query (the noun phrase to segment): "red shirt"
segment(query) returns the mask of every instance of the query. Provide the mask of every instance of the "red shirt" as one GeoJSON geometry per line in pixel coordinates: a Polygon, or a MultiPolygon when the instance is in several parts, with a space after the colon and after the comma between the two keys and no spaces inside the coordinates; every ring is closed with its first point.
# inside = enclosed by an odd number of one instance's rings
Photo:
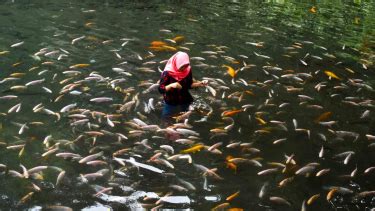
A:
{"type": "Polygon", "coordinates": [[[192,77],[192,73],[190,70],[190,72],[185,78],[180,81],[179,82],[182,87],[183,88],[179,89],[172,88],[168,91],[166,91],[165,87],[170,84],[178,81],[173,78],[173,77],[169,76],[168,71],[163,71],[161,77],[159,84],[159,92],[163,95],[165,103],[166,103],[170,105],[176,105],[189,104],[193,102],[193,98],[191,95],[188,90],[191,89],[191,86],[193,82],[192,77]]]}

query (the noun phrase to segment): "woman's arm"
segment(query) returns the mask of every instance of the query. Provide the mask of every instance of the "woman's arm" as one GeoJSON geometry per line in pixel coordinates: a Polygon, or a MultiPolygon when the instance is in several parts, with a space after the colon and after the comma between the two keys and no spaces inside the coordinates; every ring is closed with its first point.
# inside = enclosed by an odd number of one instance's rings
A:
{"type": "Polygon", "coordinates": [[[159,83],[159,91],[161,94],[165,94],[163,93],[167,92],[173,88],[180,89],[183,87],[177,82],[169,84],[168,75],[166,72],[163,72],[159,83]]]}

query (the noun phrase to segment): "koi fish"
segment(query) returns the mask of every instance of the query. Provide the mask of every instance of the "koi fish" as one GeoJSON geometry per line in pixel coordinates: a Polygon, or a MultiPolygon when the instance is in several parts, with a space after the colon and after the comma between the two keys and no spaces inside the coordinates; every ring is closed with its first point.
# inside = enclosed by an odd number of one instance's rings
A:
{"type": "Polygon", "coordinates": [[[243,111],[242,109],[237,109],[239,110],[224,111],[221,116],[223,117],[232,116],[243,111]]]}
{"type": "Polygon", "coordinates": [[[177,51],[177,48],[171,46],[165,45],[161,46],[153,46],[149,47],[150,50],[157,51],[168,51],[166,52],[170,51],[168,52],[173,51],[177,51]]]}
{"type": "Polygon", "coordinates": [[[184,40],[186,38],[183,36],[177,36],[172,39],[173,40],[176,42],[179,42],[184,40]]]}
{"type": "Polygon", "coordinates": [[[342,79],[337,76],[337,75],[330,71],[327,70],[323,72],[328,76],[328,77],[338,79],[336,80],[340,80],[342,79]]]}
{"type": "Polygon", "coordinates": [[[326,197],[327,201],[330,201],[331,200],[333,196],[338,190],[337,188],[332,188],[334,189],[331,189],[328,193],[326,197]]]}
{"type": "Polygon", "coordinates": [[[151,46],[155,46],[155,47],[159,46],[159,47],[167,45],[165,42],[161,41],[152,41],[151,44],[151,46]]]}
{"type": "Polygon", "coordinates": [[[0,55],[4,55],[9,53],[9,51],[2,51],[1,50],[0,55]]]}
{"type": "Polygon", "coordinates": [[[230,201],[237,197],[239,195],[240,191],[235,192],[234,194],[232,194],[226,198],[226,201],[230,201]]]}
{"type": "Polygon", "coordinates": [[[320,123],[318,122],[324,121],[329,118],[332,114],[332,112],[326,112],[322,114],[321,115],[313,121],[316,123],[320,123]]]}
{"type": "Polygon", "coordinates": [[[82,63],[84,64],[76,64],[69,67],[71,69],[82,68],[90,66],[90,64],[86,64],[82,63]]]}
{"type": "Polygon", "coordinates": [[[237,169],[237,165],[232,162],[229,161],[233,159],[233,157],[231,156],[227,156],[226,159],[225,163],[226,161],[226,167],[231,169],[235,171],[236,174],[237,169]]]}
{"type": "Polygon", "coordinates": [[[202,144],[198,144],[192,147],[181,151],[181,153],[186,154],[190,153],[194,153],[201,150],[203,147],[204,149],[204,145],[202,144]]]}
{"type": "Polygon", "coordinates": [[[258,122],[260,125],[265,125],[268,123],[259,117],[255,117],[255,118],[258,122]]]}
{"type": "Polygon", "coordinates": [[[309,11],[310,11],[310,12],[315,14],[317,12],[317,8],[314,6],[312,6],[309,11]]]}
{"type": "Polygon", "coordinates": [[[222,67],[226,67],[227,68],[227,72],[233,79],[236,75],[236,71],[231,67],[227,65],[222,65],[222,67]]]}
{"type": "Polygon", "coordinates": [[[308,199],[307,204],[307,205],[311,205],[314,201],[320,197],[320,194],[316,194],[312,196],[308,199]]]}

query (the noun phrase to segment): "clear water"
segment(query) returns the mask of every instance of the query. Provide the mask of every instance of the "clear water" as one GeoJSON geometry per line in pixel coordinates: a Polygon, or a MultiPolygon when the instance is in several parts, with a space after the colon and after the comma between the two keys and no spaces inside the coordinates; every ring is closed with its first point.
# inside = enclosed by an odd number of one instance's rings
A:
{"type": "Polygon", "coordinates": [[[368,147],[372,142],[365,135],[375,135],[374,98],[375,1],[135,1],[131,2],[113,1],[15,1],[2,1],[0,5],[0,53],[1,96],[16,95],[17,99],[1,99],[0,112],[0,163],[7,166],[0,177],[0,203],[2,209],[28,209],[37,210],[52,206],[66,206],[75,209],[131,209],[155,207],[157,199],[146,199],[145,195],[161,197],[172,191],[161,204],[163,208],[207,210],[225,202],[228,196],[240,190],[240,195],[229,202],[230,206],[250,210],[296,210],[315,193],[321,195],[307,210],[366,210],[374,207],[374,195],[361,198],[356,194],[365,191],[374,191],[374,172],[364,173],[365,169],[375,165],[374,147],[368,147]],[[172,162],[174,169],[161,164],[146,161],[164,144],[172,145],[176,154],[189,147],[167,139],[160,133],[150,132],[134,137],[128,131],[135,130],[125,123],[139,118],[151,125],[155,124],[165,128],[160,118],[162,96],[156,91],[143,93],[148,87],[141,84],[147,82],[156,83],[164,66],[163,62],[175,52],[155,52],[149,49],[151,41],[163,41],[188,53],[192,57],[204,57],[204,61],[191,60],[195,79],[209,78],[217,93],[216,97],[203,88],[191,91],[196,100],[196,109],[189,119],[192,129],[200,133],[200,142],[207,146],[223,141],[219,156],[205,150],[192,154],[193,163],[216,169],[223,180],[205,179],[201,171],[184,160],[172,162]],[[89,117],[92,128],[70,125],[74,120],[67,115],[79,112],[61,113],[60,108],[73,103],[78,105],[74,108],[120,115],[111,119],[116,123],[114,128],[108,125],[106,119],[89,117]],[[104,155],[97,159],[106,161],[108,165],[94,167],[52,155],[42,156],[52,145],[60,143],[58,152],[71,152],[85,156],[103,151],[104,155]],[[56,181],[59,171],[52,168],[42,171],[37,178],[15,178],[6,171],[15,170],[22,174],[21,164],[28,169],[38,166],[53,166],[63,169],[66,173],[62,184],[56,187],[56,181]],[[137,169],[127,162],[124,168],[113,160],[112,154],[123,147],[130,149],[118,158],[134,157],[138,161],[164,170],[167,174],[160,174],[141,168],[137,169]],[[240,109],[246,103],[254,106],[233,116],[235,126],[223,136],[214,136],[210,129],[227,127],[229,121],[220,117],[223,111],[240,109]],[[297,163],[293,172],[282,173],[282,168],[273,174],[258,177],[257,172],[273,167],[270,162],[286,163],[284,155],[292,155],[297,163]],[[238,164],[236,172],[226,167],[226,156],[256,159],[264,166],[256,167],[248,163],[238,164]],[[294,171],[313,161],[321,164],[308,176],[295,175],[294,171]],[[120,106],[136,96],[140,105],[128,112],[116,113],[120,106]],[[102,169],[108,170],[103,177],[83,183],[80,174],[94,173],[102,169]],[[325,200],[331,186],[347,187],[352,193],[336,193],[330,201],[325,200]],[[338,121],[331,128],[314,122],[324,112],[332,112],[331,116],[323,121],[338,121]],[[252,143],[252,147],[259,149],[260,153],[251,153],[244,147],[226,148],[231,142],[252,143]],[[193,184],[196,190],[179,191],[169,185],[182,185],[179,178],[193,184]],[[60,121],[56,116],[32,110],[40,103],[47,109],[60,113],[60,121]],[[126,95],[113,89],[107,82],[116,79],[125,79],[116,86],[128,91],[126,95]],[[311,77],[301,76],[302,82],[281,76],[289,73],[309,73],[311,77]],[[348,151],[355,151],[347,165],[343,163],[345,156],[335,159],[335,155],[348,151]],[[292,206],[276,204],[270,200],[271,195],[285,198],[292,206]],[[78,91],[82,94],[60,93],[63,87],[74,82],[79,85],[68,91],[78,91]],[[78,76],[65,73],[75,64],[89,64],[88,67],[73,69],[79,71],[78,76]],[[147,114],[143,108],[150,98],[154,98],[155,110],[147,114]],[[94,72],[107,79],[100,81],[82,81],[94,72]],[[22,90],[13,87],[40,79],[46,80],[22,90]],[[358,134],[358,138],[348,136],[340,139],[335,131],[348,131],[358,134]],[[92,130],[108,133],[95,140],[85,132],[92,130]],[[233,81],[223,65],[228,65],[239,71],[233,81]],[[112,102],[94,103],[89,100],[96,97],[112,97],[112,102]],[[203,105],[212,107],[213,112],[204,123],[198,122],[208,111],[203,105]],[[310,131],[310,139],[305,132],[294,131],[293,118],[297,121],[299,127],[310,131]],[[278,187],[279,182],[288,177],[295,177],[286,187],[278,187]],[[101,187],[113,187],[112,191],[94,196],[101,187]],[[272,120],[284,121],[288,132],[279,128],[272,120]],[[331,169],[327,175],[320,177],[314,175],[323,168],[331,169]],[[342,80],[331,79],[325,74],[326,69],[334,73],[342,80]],[[118,141],[114,133],[123,133],[129,140],[118,141]],[[184,35],[184,40],[175,44],[167,40],[184,35]],[[20,112],[8,112],[10,108],[21,102],[20,112]],[[263,198],[257,197],[264,183],[268,184],[263,198]],[[132,76],[120,74],[111,69],[122,68],[132,76]],[[149,149],[136,143],[148,138],[149,149]],[[302,89],[298,92],[287,92],[288,86],[302,89]],[[227,90],[220,89],[220,83],[216,79],[224,80],[227,90]],[[17,144],[24,144],[23,149],[7,149],[17,144]],[[48,135],[52,136],[49,145],[42,142],[48,135]],[[266,66],[276,66],[283,70],[267,70],[266,66]],[[317,156],[323,145],[325,150],[323,158],[317,156]],[[356,167],[359,173],[352,177],[347,177],[356,167]],[[277,145],[271,142],[282,138],[287,140],[277,145]],[[366,118],[359,118],[367,109],[370,113],[366,118]],[[148,67],[154,72],[144,72],[140,67],[148,67]],[[21,133],[20,128],[25,122],[28,128],[21,133]],[[43,48],[47,48],[46,53],[34,55],[43,48]],[[297,95],[307,95],[313,100],[306,100],[297,95]],[[316,85],[322,82],[324,86],[318,92],[316,85]],[[34,192],[30,198],[21,199],[30,192],[34,192]],[[318,134],[325,134],[327,141],[322,140],[318,134]],[[321,109],[312,108],[308,105],[320,105],[321,109]],[[32,184],[37,185],[42,191],[36,191],[32,184]],[[264,126],[255,116],[267,122],[264,126]],[[73,44],[73,39],[86,36],[73,44]],[[10,45],[25,42],[16,48],[10,45]],[[245,64],[254,66],[242,70],[245,64]],[[353,78],[359,86],[352,85],[353,78]],[[82,134],[82,139],[72,142],[82,134]],[[284,108],[281,103],[290,103],[284,108]],[[57,50],[55,54],[44,54],[57,50]],[[53,92],[49,94],[43,87],[53,92]],[[67,55],[59,60],[61,54],[67,55]]]}

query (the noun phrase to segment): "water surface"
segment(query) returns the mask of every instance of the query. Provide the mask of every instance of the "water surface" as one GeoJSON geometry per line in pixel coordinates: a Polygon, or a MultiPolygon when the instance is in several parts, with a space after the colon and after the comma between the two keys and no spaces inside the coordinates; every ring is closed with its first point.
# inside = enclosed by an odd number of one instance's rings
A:
{"type": "MultiPolygon", "coordinates": [[[[296,210],[314,194],[321,195],[307,210],[368,210],[374,207],[374,195],[360,196],[363,191],[374,191],[373,172],[363,172],[375,164],[373,135],[375,135],[374,100],[375,1],[363,1],[121,1],[3,1],[0,5],[1,30],[0,47],[0,86],[1,96],[16,95],[17,99],[1,99],[0,140],[0,163],[6,165],[0,177],[0,204],[3,209],[38,209],[54,206],[66,206],[75,209],[134,209],[143,207],[147,209],[160,205],[164,208],[188,208],[207,210],[226,202],[227,197],[240,190],[239,195],[229,202],[231,207],[247,210],[296,210]],[[165,62],[175,51],[153,51],[150,47],[152,41],[162,41],[174,48],[188,52],[191,57],[202,57],[191,60],[195,79],[207,79],[217,92],[215,97],[205,87],[191,91],[196,100],[194,104],[195,110],[189,118],[190,129],[199,132],[199,139],[194,142],[209,146],[222,141],[219,155],[203,149],[191,155],[193,164],[186,160],[170,161],[174,168],[155,161],[148,162],[149,158],[160,151],[160,145],[172,145],[175,154],[192,146],[175,143],[160,132],[148,131],[140,135],[134,135],[133,118],[141,119],[147,124],[167,128],[160,118],[162,97],[157,91],[144,92],[150,85],[158,80],[165,62]],[[75,160],[56,157],[55,153],[68,152],[79,154],[83,157],[102,151],[104,155],[97,158],[108,164],[97,166],[82,165],[75,160]],[[123,167],[113,157],[113,153],[124,148],[130,149],[117,157],[124,159],[134,158],[139,162],[156,167],[166,172],[161,174],[134,166],[127,161],[123,167]],[[297,165],[288,166],[285,173],[279,166],[276,173],[259,176],[257,172],[274,167],[271,162],[286,163],[285,155],[293,155],[297,165]],[[21,164],[28,169],[38,166],[51,166],[27,179],[15,177],[7,170],[14,170],[22,174],[21,164]],[[222,117],[222,111],[241,110],[232,116],[235,126],[223,134],[218,135],[209,130],[227,127],[231,120],[222,117]],[[228,156],[259,161],[263,167],[257,167],[248,161],[237,164],[237,171],[228,168],[228,156]],[[297,170],[309,163],[320,163],[313,171],[305,175],[295,175],[297,170]],[[200,171],[197,165],[202,165],[215,171],[224,180],[218,180],[200,171]],[[71,125],[79,119],[68,116],[77,113],[85,114],[91,124],[71,125]],[[79,176],[100,171],[103,176],[87,182],[79,176]],[[121,106],[133,100],[138,104],[128,111],[118,112],[121,106]],[[269,199],[275,196],[285,198],[291,205],[279,204],[269,199]],[[111,97],[111,102],[96,103],[89,100],[99,97],[111,97]],[[238,71],[233,80],[223,65],[232,67],[238,71]],[[330,200],[326,201],[327,193],[335,187],[341,187],[330,200]],[[61,171],[66,171],[63,182],[56,187],[56,180],[61,171]],[[149,112],[145,106],[152,97],[156,109],[149,112]],[[73,103],[77,106],[69,112],[59,112],[63,107],[73,103]],[[42,83],[21,88],[17,87],[42,78],[42,83]],[[323,169],[331,169],[326,175],[317,178],[316,173],[323,169]],[[286,178],[294,178],[286,185],[279,188],[279,182],[286,178]],[[105,114],[113,114],[114,128],[109,124],[105,114]],[[259,198],[259,191],[266,183],[265,196],[259,198]],[[329,78],[325,71],[333,72],[339,79],[329,78]],[[331,127],[318,122],[337,121],[331,127]],[[42,155],[58,146],[58,150],[50,155],[42,155]],[[89,131],[99,131],[105,135],[90,135],[89,131]],[[231,148],[229,144],[239,142],[244,145],[231,148]],[[113,189],[102,194],[96,192],[109,187],[113,189]],[[81,68],[71,68],[76,64],[89,64],[81,68]],[[129,139],[119,141],[119,132],[129,139]],[[191,189],[182,181],[190,182],[196,189],[191,189]],[[183,36],[182,41],[170,42],[178,36],[183,36]],[[352,150],[352,155],[335,156],[352,150]],[[21,107],[10,112],[11,108],[20,103],[21,107]],[[166,196],[163,203],[157,202],[159,197],[166,196]],[[183,186],[186,190],[179,190],[174,185],[183,186]],[[122,74],[112,68],[123,68],[122,74]],[[272,143],[280,139],[286,139],[277,144],[272,143]],[[324,154],[318,157],[323,146],[324,154]]],[[[168,160],[172,153],[162,149],[162,159],[168,160]]]]}

